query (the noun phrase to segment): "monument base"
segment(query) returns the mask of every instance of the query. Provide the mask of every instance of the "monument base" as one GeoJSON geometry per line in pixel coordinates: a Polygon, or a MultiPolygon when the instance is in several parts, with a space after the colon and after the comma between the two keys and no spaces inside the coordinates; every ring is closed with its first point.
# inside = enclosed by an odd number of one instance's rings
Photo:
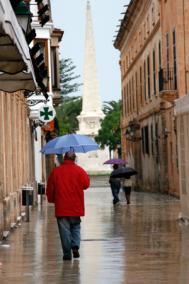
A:
{"type": "Polygon", "coordinates": [[[106,175],[111,173],[112,169],[110,165],[104,165],[103,163],[110,158],[108,158],[109,156],[108,150],[106,147],[106,149],[88,152],[89,153],[77,153],[77,164],[86,170],[89,175],[106,175]]]}

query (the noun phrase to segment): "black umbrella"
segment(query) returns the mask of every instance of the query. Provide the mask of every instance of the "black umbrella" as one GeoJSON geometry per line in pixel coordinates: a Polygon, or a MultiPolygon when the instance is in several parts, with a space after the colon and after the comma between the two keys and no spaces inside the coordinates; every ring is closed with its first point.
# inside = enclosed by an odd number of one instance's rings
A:
{"type": "Polygon", "coordinates": [[[130,167],[121,167],[123,168],[119,168],[113,171],[113,174],[112,172],[111,177],[120,178],[129,178],[133,175],[136,175],[137,173],[137,171],[130,167]]]}

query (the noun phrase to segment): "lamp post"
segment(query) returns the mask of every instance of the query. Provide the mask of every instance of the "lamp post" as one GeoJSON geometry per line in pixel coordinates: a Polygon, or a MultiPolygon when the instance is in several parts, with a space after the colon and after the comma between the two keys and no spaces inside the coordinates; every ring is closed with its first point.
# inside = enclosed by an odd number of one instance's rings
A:
{"type": "Polygon", "coordinates": [[[15,13],[17,17],[17,19],[25,34],[27,34],[29,30],[29,28],[31,21],[32,13],[30,11],[28,5],[30,4],[26,4],[29,2],[26,3],[26,1],[20,1],[15,11],[15,13]]]}
{"type": "Polygon", "coordinates": [[[128,141],[132,141],[133,142],[137,141],[141,139],[142,138],[137,135],[137,131],[140,129],[140,125],[134,120],[132,121],[131,122],[130,120],[129,125],[126,129],[125,136],[128,141]]]}
{"type": "Polygon", "coordinates": [[[126,139],[129,139],[130,137],[130,132],[129,128],[127,128],[125,133],[126,139]]]}

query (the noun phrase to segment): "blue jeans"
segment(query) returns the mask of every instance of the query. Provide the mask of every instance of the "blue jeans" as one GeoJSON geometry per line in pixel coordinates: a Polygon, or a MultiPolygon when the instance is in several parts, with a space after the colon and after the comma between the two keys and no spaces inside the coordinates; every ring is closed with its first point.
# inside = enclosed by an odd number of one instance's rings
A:
{"type": "Polygon", "coordinates": [[[79,250],[80,244],[80,224],[81,220],[80,217],[70,217],[64,216],[66,217],[57,217],[57,220],[60,237],[62,246],[63,253],[65,257],[70,257],[71,259],[71,250],[73,247],[77,247],[79,250]]]}
{"type": "Polygon", "coordinates": [[[119,196],[120,186],[113,184],[111,184],[111,189],[113,197],[113,204],[117,204],[115,203],[119,202],[119,196]]]}

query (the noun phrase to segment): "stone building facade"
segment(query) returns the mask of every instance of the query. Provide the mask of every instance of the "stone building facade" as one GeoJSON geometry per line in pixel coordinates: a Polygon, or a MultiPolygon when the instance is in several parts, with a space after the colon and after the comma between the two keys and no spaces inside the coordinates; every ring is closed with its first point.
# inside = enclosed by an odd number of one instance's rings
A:
{"type": "Polygon", "coordinates": [[[30,185],[35,187],[33,152],[33,147],[31,126],[28,115],[28,108],[24,97],[23,92],[9,93],[0,92],[0,162],[0,217],[0,232],[7,231],[18,221],[17,218],[21,217],[21,213],[24,209],[21,204],[21,196],[22,192],[21,187],[25,185],[30,185]]]}
{"type": "Polygon", "coordinates": [[[170,26],[176,26],[177,36],[178,62],[177,66],[178,70],[177,74],[178,82],[179,99],[175,100],[175,115],[177,135],[178,151],[179,178],[180,191],[181,207],[182,218],[186,218],[189,219],[189,174],[188,176],[189,168],[189,126],[188,128],[189,122],[189,68],[189,31],[188,27],[189,23],[189,1],[176,1],[175,6],[173,10],[173,15],[168,15],[170,14],[169,9],[172,1],[168,0],[167,3],[167,7],[162,7],[165,9],[164,13],[170,17],[170,26]]]}
{"type": "MultiPolygon", "coordinates": [[[[42,47],[44,54],[44,62],[48,75],[47,85],[48,99],[47,105],[56,107],[61,101],[60,88],[60,67],[59,62],[60,58],[59,53],[59,45],[62,39],[63,35],[63,31],[54,27],[51,9],[50,0],[46,0],[49,6],[48,15],[49,13],[50,18],[46,25],[42,27],[39,22],[38,13],[38,8],[35,0],[31,0],[31,11],[34,16],[33,20],[32,25],[36,32],[36,36],[34,44],[38,44],[42,47]]],[[[36,125],[36,129],[35,130],[37,139],[34,139],[34,146],[35,168],[35,176],[37,183],[46,183],[48,176],[55,164],[54,159],[54,155],[46,155],[48,156],[41,155],[40,151],[44,144],[57,136],[55,127],[51,127],[56,123],[51,123],[51,126],[47,123],[41,127],[41,124],[39,120],[39,112],[40,108],[44,105],[44,99],[43,94],[36,96],[34,92],[34,95],[28,98],[28,104],[30,104],[30,119],[34,121],[36,125]]]]}
{"type": "MultiPolygon", "coordinates": [[[[30,185],[35,187],[34,170],[32,133],[31,128],[31,124],[29,120],[29,111],[24,93],[24,90],[34,91],[37,87],[37,83],[29,51],[29,47],[26,39],[26,35],[18,21],[16,11],[18,4],[14,1],[1,0],[0,3],[0,88],[0,175],[0,239],[7,236],[10,229],[14,227],[17,222],[21,219],[21,212],[25,211],[22,207],[22,186],[30,185]]],[[[26,11],[27,7],[25,3],[26,11]]]]}
{"type": "MultiPolygon", "coordinates": [[[[0,98],[0,192],[0,239],[7,236],[11,228],[15,227],[16,223],[20,221],[25,212],[25,206],[23,206],[22,187],[29,186],[34,188],[33,205],[37,200],[37,180],[35,174],[35,158],[34,143],[36,139],[35,122],[31,116],[31,110],[29,107],[28,96],[33,95],[35,101],[38,99],[38,93],[40,92],[42,99],[46,101],[49,96],[47,88],[49,81],[45,79],[47,75],[44,62],[46,55],[41,45],[36,46],[34,40],[36,36],[36,32],[31,25],[33,15],[30,13],[31,1],[25,0],[21,1],[7,0],[0,0],[0,98]],[[27,15],[28,22],[23,21],[23,17],[26,20],[27,15]]],[[[39,10],[46,11],[41,14],[43,23],[39,23],[42,27],[50,19],[48,9],[43,9],[46,2],[40,1],[40,3],[35,2],[35,7],[39,10]]],[[[51,63],[49,55],[49,65],[51,63]]]]}
{"type": "Polygon", "coordinates": [[[149,191],[157,191],[166,192],[178,196],[179,192],[178,165],[176,126],[174,114],[174,100],[182,95],[182,67],[177,59],[182,51],[178,38],[179,30],[177,24],[174,20],[176,15],[181,17],[181,10],[178,14],[178,7],[174,4],[174,9],[169,1],[147,0],[137,1],[131,1],[124,15],[114,45],[120,52],[120,60],[122,87],[122,103],[123,101],[121,124],[123,158],[127,159],[131,165],[137,169],[136,186],[149,191]]]}

